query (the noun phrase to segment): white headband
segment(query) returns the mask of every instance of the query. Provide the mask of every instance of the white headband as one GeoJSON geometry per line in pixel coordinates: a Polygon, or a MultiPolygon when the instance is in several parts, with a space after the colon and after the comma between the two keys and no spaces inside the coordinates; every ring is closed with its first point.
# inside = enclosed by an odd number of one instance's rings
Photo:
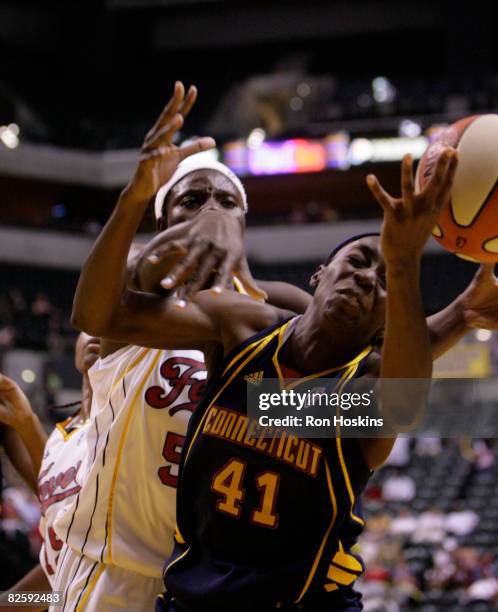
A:
{"type": "Polygon", "coordinates": [[[185,158],[178,166],[170,180],[159,189],[156,195],[154,207],[155,217],[157,221],[162,215],[162,208],[167,195],[172,188],[180,179],[194,171],[207,169],[219,172],[229,179],[241,194],[244,210],[247,214],[248,209],[246,193],[241,181],[232,171],[229,167],[224,164],[214,160],[203,153],[198,153],[185,158]]]}

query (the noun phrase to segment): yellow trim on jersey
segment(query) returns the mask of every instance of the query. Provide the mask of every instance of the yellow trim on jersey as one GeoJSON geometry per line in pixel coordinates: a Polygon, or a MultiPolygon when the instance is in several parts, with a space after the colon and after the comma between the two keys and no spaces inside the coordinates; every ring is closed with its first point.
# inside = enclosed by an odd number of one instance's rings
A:
{"type": "Polygon", "coordinates": [[[177,543],[181,545],[183,545],[186,543],[182,536],[179,530],[178,525],[176,525],[175,528],[174,538],[177,543]]]}
{"type": "Polygon", "coordinates": [[[265,302],[265,299],[260,298],[256,297],[254,293],[252,294],[247,291],[238,277],[234,276],[233,277],[233,281],[234,287],[237,292],[241,294],[246,295],[251,298],[257,300],[255,301],[265,302]]]}
{"type": "Polygon", "coordinates": [[[246,364],[260,352],[279,332],[281,328],[276,328],[270,335],[266,336],[255,342],[255,350],[237,367],[224,384],[210,403],[205,412],[190,443],[188,450],[187,450],[184,463],[187,461],[191,448],[198,434],[211,407],[228,385],[240,371],[244,368],[246,364]]]}
{"type": "MultiPolygon", "coordinates": [[[[211,407],[233,379],[245,366],[248,362],[258,354],[279,332],[281,328],[277,328],[267,336],[256,341],[250,346],[254,346],[254,350],[237,368],[230,376],[221,388],[207,407],[203,416],[199,423],[190,443],[185,455],[184,464],[187,462],[192,446],[198,435],[210,410],[211,407]]],[[[163,572],[163,576],[166,574],[167,570],[184,557],[189,552],[190,544],[187,549],[169,564],[165,568],[163,572]]],[[[184,539],[177,525],[178,534],[184,541],[184,539]]],[[[244,353],[247,352],[244,348],[244,353]]]]}
{"type": "Polygon", "coordinates": [[[363,567],[356,557],[350,554],[345,552],[341,541],[339,539],[339,549],[335,554],[329,567],[326,578],[334,582],[323,584],[324,588],[328,593],[339,589],[339,584],[344,585],[348,585],[355,581],[360,576],[363,571],[363,567]]]}
{"type": "Polygon", "coordinates": [[[248,293],[239,279],[235,276],[233,276],[233,283],[236,291],[241,294],[245,295],[249,295],[248,293]]]}
{"type": "Polygon", "coordinates": [[[81,429],[85,425],[89,422],[90,419],[86,419],[86,420],[76,424],[73,430],[69,432],[66,431],[66,428],[69,423],[77,417],[74,415],[67,418],[63,421],[56,423],[55,427],[61,433],[64,443],[75,433],[81,429]]]}
{"type": "MultiPolygon", "coordinates": [[[[336,443],[339,461],[340,463],[349,497],[350,497],[351,504],[350,517],[364,527],[365,521],[353,513],[353,509],[356,499],[352,487],[342,450],[342,447],[339,424],[335,427],[337,432],[336,439],[336,443]]],[[[358,369],[358,365],[356,365],[347,372],[347,378],[341,386],[341,390],[345,383],[351,379],[358,369]]]]}
{"type": "MultiPolygon", "coordinates": [[[[332,481],[327,461],[325,462],[327,481],[332,500],[334,511],[333,519],[325,535],[307,580],[303,589],[298,598],[294,603],[299,603],[306,593],[315,574],[317,567],[322,555],[324,547],[334,524],[337,511],[336,499],[334,494],[332,481]]],[[[356,372],[359,366],[359,362],[371,352],[372,348],[370,345],[356,357],[347,364],[336,369],[348,368],[341,378],[338,382],[338,387],[340,391],[356,372]]],[[[350,513],[350,517],[364,525],[364,521],[359,517],[353,514],[352,509],[355,500],[345,463],[340,444],[339,428],[335,441],[339,440],[338,447],[338,452],[340,461],[349,495],[352,503],[350,513]]],[[[338,588],[336,585],[325,585],[326,591],[332,591],[338,588]]],[[[355,575],[351,582],[358,577],[355,575]]],[[[340,550],[342,550],[342,546],[340,542],[340,550]]],[[[299,383],[303,380],[299,378],[299,383]]]]}
{"type": "Polygon", "coordinates": [[[326,472],[327,483],[331,500],[332,508],[332,520],[323,538],[319,549],[315,558],[308,577],[302,590],[298,597],[294,603],[299,603],[302,599],[310,586],[323,553],[323,550],[329,537],[331,530],[335,523],[337,516],[337,504],[331,475],[327,460],[325,459],[324,463],[326,472]]]}
{"type": "MultiPolygon", "coordinates": [[[[278,358],[284,339],[285,332],[288,326],[294,319],[290,319],[280,330],[278,345],[272,358],[273,364],[277,372],[281,387],[281,388],[290,389],[306,381],[323,377],[329,374],[337,371],[355,366],[371,352],[372,348],[369,344],[363,351],[347,363],[315,373],[306,376],[298,379],[295,379],[287,385],[284,385],[284,379],[278,358]]],[[[345,377],[341,377],[342,380],[345,377]]]]}
{"type": "Polygon", "coordinates": [[[279,353],[283,344],[285,333],[291,322],[295,320],[295,318],[291,319],[284,325],[279,329],[278,343],[275,351],[272,357],[272,362],[275,369],[280,383],[280,387],[283,388],[283,376],[278,358],[279,353]]]}
{"type": "MultiPolygon", "coordinates": [[[[241,352],[236,355],[226,367],[223,373],[224,376],[228,370],[244,355],[255,345],[263,339],[259,339],[244,348],[241,352]]],[[[235,288],[237,292],[244,295],[248,295],[247,291],[244,288],[242,284],[238,278],[234,275],[233,281],[235,288]]]]}
{"type": "Polygon", "coordinates": [[[113,563],[112,554],[112,518],[114,497],[117,478],[123,451],[125,441],[131,420],[138,397],[142,391],[151,373],[156,366],[161,355],[161,351],[155,351],[157,353],[137,388],[130,405],[121,436],[119,441],[117,455],[110,489],[107,513],[107,532],[108,538],[107,563],[113,563]]]}
{"type": "Polygon", "coordinates": [[[346,570],[351,570],[355,572],[363,572],[363,567],[356,557],[345,552],[341,541],[339,539],[339,550],[335,554],[332,560],[332,562],[346,570]]]}
{"type": "Polygon", "coordinates": [[[222,376],[224,376],[237,362],[253,348],[255,347],[265,339],[265,337],[260,338],[247,346],[234,356],[234,357],[224,370],[222,376]]]}
{"type": "Polygon", "coordinates": [[[79,612],[83,610],[87,600],[94,588],[100,576],[105,568],[105,564],[100,564],[95,574],[87,587],[83,596],[80,602],[77,607],[75,612],[79,612]]]}

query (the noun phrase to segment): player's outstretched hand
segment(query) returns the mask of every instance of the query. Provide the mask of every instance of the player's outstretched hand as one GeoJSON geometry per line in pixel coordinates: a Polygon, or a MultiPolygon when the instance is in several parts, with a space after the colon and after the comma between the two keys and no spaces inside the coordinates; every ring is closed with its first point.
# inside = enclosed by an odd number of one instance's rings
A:
{"type": "Polygon", "coordinates": [[[238,220],[218,211],[200,212],[192,222],[188,233],[185,238],[173,241],[168,239],[168,229],[163,234],[166,240],[161,244],[161,234],[153,240],[155,247],[152,253],[146,251],[148,260],[164,272],[160,284],[163,289],[170,290],[181,287],[181,295],[184,300],[190,299],[194,293],[202,289],[211,288],[215,293],[232,286],[234,274],[250,296],[259,299],[266,299],[266,293],[258,287],[250,272],[245,255],[242,229],[238,220]]]}
{"type": "Polygon", "coordinates": [[[34,414],[28,399],[16,382],[10,378],[0,373],[0,422],[10,426],[18,430],[22,429],[26,421],[34,414]]]}
{"type": "Polygon", "coordinates": [[[498,280],[494,273],[495,264],[481,264],[469,286],[459,298],[462,305],[464,319],[468,327],[475,328],[483,328],[493,330],[498,328],[498,280]]]}
{"type": "Polygon", "coordinates": [[[126,194],[141,202],[148,201],[153,197],[161,186],[169,180],[182,160],[193,154],[211,149],[215,146],[215,142],[212,138],[206,137],[197,139],[185,147],[180,148],[173,144],[173,140],[177,132],[182,126],[185,118],[191,110],[197,96],[197,89],[191,85],[186,96],[183,83],[176,81],[174,88],[174,92],[171,98],[162,111],[153,127],[148,132],[142,146],[139,162],[133,177],[125,189],[126,194]]]}
{"type": "Polygon", "coordinates": [[[438,160],[432,177],[425,187],[419,193],[415,192],[412,157],[408,155],[403,158],[401,173],[401,187],[402,195],[399,199],[389,195],[380,184],[377,178],[373,175],[367,176],[367,185],[384,212],[384,219],[381,237],[383,255],[386,263],[408,261],[420,257],[424,246],[428,239],[443,205],[449,199],[458,161],[458,154],[454,149],[448,148],[443,151],[438,160]]]}

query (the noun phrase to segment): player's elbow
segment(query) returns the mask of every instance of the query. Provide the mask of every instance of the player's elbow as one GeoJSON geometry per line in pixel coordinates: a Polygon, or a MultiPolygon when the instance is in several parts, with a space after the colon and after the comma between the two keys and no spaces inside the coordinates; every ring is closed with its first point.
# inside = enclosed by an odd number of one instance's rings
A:
{"type": "Polygon", "coordinates": [[[79,331],[85,332],[89,335],[97,337],[105,337],[106,326],[104,321],[97,317],[93,317],[91,312],[81,310],[74,305],[71,315],[71,323],[72,327],[79,331]]]}

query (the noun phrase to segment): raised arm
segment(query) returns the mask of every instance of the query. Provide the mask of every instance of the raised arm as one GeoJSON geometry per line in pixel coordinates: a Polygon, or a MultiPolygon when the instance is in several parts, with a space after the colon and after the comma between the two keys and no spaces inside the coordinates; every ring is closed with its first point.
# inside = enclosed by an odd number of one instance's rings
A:
{"type": "MultiPolygon", "coordinates": [[[[130,322],[125,319],[131,315],[136,306],[151,316],[159,316],[163,311],[164,304],[152,296],[134,294],[126,289],[127,272],[126,261],[134,235],[150,200],[159,188],[171,177],[180,161],[191,154],[212,148],[215,142],[209,138],[202,138],[181,149],[172,144],[172,139],[183,122],[183,112],[192,105],[196,95],[196,89],[191,87],[185,99],[183,84],[177,82],[171,99],[146,137],[138,166],[132,179],[123,191],[109,220],[95,243],[85,264],[77,286],[72,315],[73,324],[78,328],[92,335],[120,340],[123,336],[121,330],[130,330],[130,322]]],[[[170,313],[174,307],[171,303],[165,307],[170,313]]],[[[172,323],[180,323],[173,316],[172,323]]],[[[135,335],[130,341],[140,339],[135,335]]]]}
{"type": "Polygon", "coordinates": [[[473,279],[467,288],[446,308],[428,318],[428,324],[434,360],[438,358],[453,346],[473,328],[498,329],[498,281],[494,274],[494,264],[482,264],[478,269],[473,279]]]}
{"type": "Polygon", "coordinates": [[[37,416],[33,411],[28,399],[16,382],[0,373],[0,422],[7,426],[3,433],[3,443],[7,454],[16,469],[33,491],[37,494],[37,479],[47,438],[46,434],[37,416]]]}
{"type": "MultiPolygon", "coordinates": [[[[417,423],[423,414],[429,389],[428,381],[432,376],[432,353],[420,288],[420,262],[423,249],[442,206],[449,196],[457,164],[457,152],[446,149],[439,158],[433,177],[422,192],[415,195],[411,157],[405,157],[402,166],[402,198],[394,198],[385,192],[373,175],[366,180],[374,196],[384,211],[384,219],[381,236],[381,247],[386,266],[387,295],[385,333],[380,364],[380,394],[384,419],[395,429],[410,427],[417,423]],[[422,379],[415,385],[393,381],[387,379],[422,379]]],[[[377,467],[388,457],[395,438],[362,441],[365,458],[371,467],[377,467]]]]}
{"type": "Polygon", "coordinates": [[[420,287],[420,263],[423,250],[442,206],[449,196],[457,164],[457,153],[449,148],[440,156],[433,177],[422,192],[415,194],[411,156],[405,156],[402,166],[402,198],[393,198],[384,191],[374,176],[370,175],[367,180],[372,193],[384,210],[384,219],[381,236],[381,247],[386,266],[387,288],[386,323],[380,374],[381,378],[430,378],[432,374],[432,356],[426,320],[423,309],[420,287]]]}

